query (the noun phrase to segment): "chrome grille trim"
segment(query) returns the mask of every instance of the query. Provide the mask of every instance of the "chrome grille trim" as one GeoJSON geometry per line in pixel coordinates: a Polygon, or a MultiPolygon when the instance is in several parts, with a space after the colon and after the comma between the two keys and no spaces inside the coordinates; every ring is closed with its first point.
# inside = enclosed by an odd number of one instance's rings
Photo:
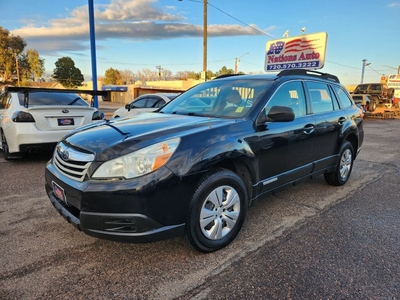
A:
{"type": "Polygon", "coordinates": [[[81,182],[83,181],[91,164],[94,159],[94,154],[83,153],[76,150],[68,147],[62,143],[59,143],[54,153],[53,160],[54,165],[62,174],[71,179],[81,182]]]}

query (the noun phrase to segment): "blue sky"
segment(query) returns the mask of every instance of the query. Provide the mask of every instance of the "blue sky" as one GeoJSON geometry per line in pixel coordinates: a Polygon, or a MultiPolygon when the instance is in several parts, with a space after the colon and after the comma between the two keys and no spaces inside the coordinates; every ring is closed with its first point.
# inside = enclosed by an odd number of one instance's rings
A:
{"type": "MultiPolygon", "coordinates": [[[[266,43],[272,39],[280,39],[288,29],[289,37],[301,34],[301,28],[306,27],[306,33],[328,32],[325,66],[321,71],[336,74],[345,85],[358,84],[361,80],[362,60],[366,58],[369,65],[365,67],[364,82],[377,82],[382,75],[395,74],[400,63],[400,0],[341,0],[331,1],[305,0],[301,1],[287,0],[276,1],[260,0],[209,0],[207,8],[208,24],[208,69],[216,72],[224,66],[234,70],[235,58],[240,58],[239,71],[264,73],[266,43]]],[[[181,71],[202,71],[203,63],[203,0],[94,0],[96,29],[97,74],[102,77],[107,69],[130,70],[134,73],[146,69],[156,71],[156,65],[175,73],[181,71]]],[[[27,41],[27,49],[32,48],[38,50],[40,57],[44,59],[46,72],[51,74],[58,59],[65,56],[70,56],[87,79],[92,73],[88,18],[88,0],[16,0],[0,0],[0,25],[14,35],[19,35],[27,41]]]]}

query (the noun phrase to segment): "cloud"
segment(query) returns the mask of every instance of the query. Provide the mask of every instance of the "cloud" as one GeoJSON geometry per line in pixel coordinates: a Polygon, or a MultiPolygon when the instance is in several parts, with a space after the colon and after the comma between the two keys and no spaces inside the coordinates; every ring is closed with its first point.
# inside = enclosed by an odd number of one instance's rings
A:
{"type": "MultiPolygon", "coordinates": [[[[94,9],[96,28],[96,41],[103,41],[108,39],[141,40],[155,40],[188,37],[201,37],[203,33],[203,26],[186,23],[186,18],[182,15],[171,13],[175,11],[175,7],[156,7],[157,0],[111,0],[110,4],[95,5],[94,9]]],[[[55,51],[80,51],[88,48],[89,34],[88,8],[85,4],[72,10],[67,18],[50,20],[46,26],[35,26],[32,20],[24,27],[11,31],[12,35],[19,35],[27,41],[30,47],[33,47],[42,53],[47,53],[55,51]]],[[[255,24],[250,26],[256,29],[233,24],[222,25],[208,24],[208,37],[256,35],[262,34],[255,24]]]]}
{"type": "Polygon", "coordinates": [[[400,2],[393,2],[389,4],[388,7],[400,7],[400,2]]]}

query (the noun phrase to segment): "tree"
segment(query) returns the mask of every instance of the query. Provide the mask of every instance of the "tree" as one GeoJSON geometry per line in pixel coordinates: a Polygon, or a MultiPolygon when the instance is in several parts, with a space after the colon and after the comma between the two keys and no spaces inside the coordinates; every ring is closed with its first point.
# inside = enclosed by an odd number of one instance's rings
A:
{"type": "Polygon", "coordinates": [[[127,84],[125,85],[132,84],[135,82],[134,78],[134,74],[131,70],[127,69],[125,70],[119,71],[122,79],[122,84],[127,84]]]}
{"type": "Polygon", "coordinates": [[[34,81],[42,76],[44,72],[44,60],[40,59],[39,55],[37,51],[33,49],[29,49],[24,56],[24,58],[28,67],[26,74],[26,78],[28,78],[34,81]]]}
{"type": "Polygon", "coordinates": [[[5,81],[13,80],[13,78],[15,75],[19,85],[20,82],[19,65],[20,56],[27,44],[25,40],[19,36],[10,35],[9,31],[0,26],[0,75],[3,79],[5,81]]]}
{"type": "Polygon", "coordinates": [[[122,77],[120,71],[116,69],[110,68],[105,71],[105,76],[103,80],[103,84],[121,85],[122,83],[122,77]]]}
{"type": "Polygon", "coordinates": [[[225,66],[224,66],[218,71],[217,71],[215,75],[218,76],[228,74],[234,74],[234,70],[233,69],[229,69],[225,66]]]}
{"type": "Polygon", "coordinates": [[[58,82],[67,88],[74,88],[82,85],[84,78],[79,68],[76,68],[73,60],[69,57],[63,57],[58,59],[55,63],[56,67],[53,71],[52,77],[58,82]]]}

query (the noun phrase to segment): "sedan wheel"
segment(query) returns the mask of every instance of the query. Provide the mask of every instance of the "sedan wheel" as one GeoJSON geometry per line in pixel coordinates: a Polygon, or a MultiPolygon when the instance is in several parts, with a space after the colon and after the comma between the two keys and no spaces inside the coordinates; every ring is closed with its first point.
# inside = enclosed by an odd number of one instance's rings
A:
{"type": "Polygon", "coordinates": [[[234,240],[241,228],[247,211],[247,193],[243,182],[239,176],[229,170],[219,169],[206,175],[200,183],[192,199],[188,223],[187,232],[188,238],[191,244],[197,249],[204,252],[212,252],[224,247],[234,240]]]}

